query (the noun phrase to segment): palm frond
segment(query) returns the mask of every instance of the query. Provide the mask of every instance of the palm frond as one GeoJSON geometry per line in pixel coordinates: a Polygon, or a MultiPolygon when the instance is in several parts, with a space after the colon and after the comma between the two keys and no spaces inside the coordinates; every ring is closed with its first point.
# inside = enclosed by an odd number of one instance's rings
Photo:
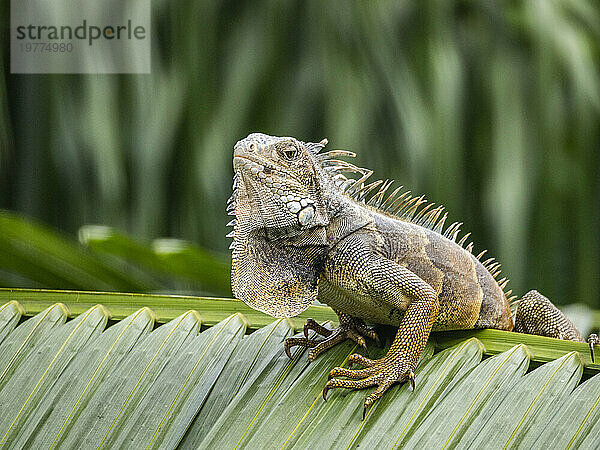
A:
{"type": "MultiPolygon", "coordinates": [[[[145,306],[107,328],[113,304],[119,311],[119,298],[99,295],[109,306],[95,305],[68,321],[68,309],[58,302],[17,325],[27,308],[13,300],[0,307],[0,404],[4,405],[0,421],[0,444],[12,449],[24,446],[60,448],[64,447],[231,448],[320,448],[324,446],[373,448],[466,446],[533,447],[595,446],[600,426],[600,385],[599,366],[586,365],[586,344],[565,343],[565,348],[556,347],[554,339],[540,337],[553,352],[551,361],[531,370],[541,346],[531,336],[521,335],[518,345],[505,338],[511,333],[474,337],[439,334],[429,344],[416,373],[417,387],[413,393],[408,385],[394,387],[370,410],[364,423],[360,416],[364,391],[333,391],[325,403],[320,394],[330,368],[342,364],[356,348],[349,343],[339,345],[309,364],[301,349],[289,360],[283,351],[283,340],[296,332],[291,321],[279,319],[247,335],[262,320],[233,313],[206,329],[203,317],[211,317],[211,303],[224,300],[196,299],[199,312],[187,311],[155,328],[156,315],[145,306]],[[589,378],[581,382],[585,368],[589,378]]],[[[75,309],[80,307],[67,292],[46,293],[75,309]]],[[[45,293],[3,291],[0,300],[14,294],[44,297],[45,293]]],[[[153,296],[138,296],[136,301],[153,303],[153,296]]],[[[177,298],[185,309],[191,299],[177,298]]],[[[386,349],[374,349],[374,358],[386,349]]]]}

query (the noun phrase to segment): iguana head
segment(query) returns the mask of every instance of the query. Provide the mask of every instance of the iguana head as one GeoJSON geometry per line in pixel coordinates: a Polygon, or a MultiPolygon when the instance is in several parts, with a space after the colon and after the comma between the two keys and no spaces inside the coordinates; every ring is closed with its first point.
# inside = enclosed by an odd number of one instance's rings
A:
{"type": "Polygon", "coordinates": [[[292,317],[303,311],[317,298],[320,269],[326,251],[327,239],[326,226],[329,222],[324,201],[324,192],[321,182],[322,170],[314,155],[326,144],[326,139],[317,144],[308,144],[291,137],[274,137],[258,133],[254,133],[235,144],[233,162],[235,173],[234,190],[228,210],[235,215],[232,250],[232,287],[235,296],[254,308],[276,317],[292,317]]]}
{"type": "Polygon", "coordinates": [[[355,156],[350,152],[339,150],[321,153],[328,140],[317,143],[306,143],[291,137],[276,137],[254,132],[234,146],[234,191],[227,208],[230,214],[235,215],[234,230],[229,236],[235,238],[232,247],[232,288],[235,296],[254,308],[276,317],[292,317],[302,312],[317,298],[319,278],[328,249],[340,239],[367,224],[369,220],[344,193],[351,189],[360,189],[371,172],[335,158],[339,156],[355,156]],[[355,180],[345,177],[346,172],[361,174],[361,178],[355,180]]]}
{"type": "Polygon", "coordinates": [[[259,133],[253,133],[235,144],[233,163],[237,178],[237,188],[235,196],[236,215],[244,215],[248,221],[248,225],[254,229],[265,228],[273,237],[279,233],[285,235],[296,234],[308,228],[328,225],[320,178],[321,168],[314,155],[327,144],[327,139],[317,144],[303,142],[291,137],[274,137],[259,133]]]}

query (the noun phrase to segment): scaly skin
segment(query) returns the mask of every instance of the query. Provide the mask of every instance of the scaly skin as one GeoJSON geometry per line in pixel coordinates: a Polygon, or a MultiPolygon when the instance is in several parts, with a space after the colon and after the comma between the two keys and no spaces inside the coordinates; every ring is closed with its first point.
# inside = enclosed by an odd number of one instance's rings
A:
{"type": "MultiPolygon", "coordinates": [[[[357,354],[351,355],[349,361],[363,365],[363,369],[333,368],[323,392],[324,399],[329,389],[377,387],[364,401],[364,412],[393,384],[409,380],[414,387],[414,371],[432,330],[484,328],[513,330],[506,280],[497,280],[500,266],[491,259],[484,261],[471,253],[472,243],[464,246],[467,235],[457,243],[460,223],[444,228],[445,215],[442,207],[433,208],[421,198],[399,193],[399,188],[386,198],[390,183],[380,182],[364,185],[371,172],[334,158],[354,155],[349,152],[337,151],[322,153],[326,139],[317,144],[255,133],[238,142],[234,149],[235,182],[229,210],[235,215],[232,250],[232,286],[235,295],[254,308],[276,317],[292,317],[305,310],[316,299],[332,307],[340,318],[340,326],[332,331],[310,320],[305,327],[305,338],[289,338],[285,344],[286,354],[294,346],[310,347],[309,360],[347,338],[365,347],[365,336],[376,340],[376,334],[363,321],[398,326],[397,334],[387,354],[382,359],[372,360],[357,354]],[[308,329],[315,331],[325,339],[308,339],[308,329]],[[346,173],[358,173],[358,179],[347,178],[346,173]]],[[[532,291],[524,296],[516,316],[515,330],[573,340],[584,341],[572,323],[541,294],[532,291]]],[[[589,340],[592,350],[598,339],[589,340]]]]}

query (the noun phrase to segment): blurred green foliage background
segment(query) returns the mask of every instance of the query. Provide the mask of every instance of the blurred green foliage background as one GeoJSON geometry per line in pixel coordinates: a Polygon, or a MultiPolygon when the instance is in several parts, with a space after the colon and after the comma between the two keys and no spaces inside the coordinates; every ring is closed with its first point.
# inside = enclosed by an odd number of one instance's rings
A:
{"type": "Polygon", "coordinates": [[[359,164],[373,169],[379,178],[391,178],[449,209],[450,219],[464,222],[477,246],[500,260],[516,294],[535,287],[558,303],[582,302],[600,307],[600,3],[589,0],[457,1],[279,1],[153,0],[152,75],[10,75],[8,40],[8,1],[1,2],[3,71],[0,75],[0,208],[17,211],[73,234],[85,223],[106,224],[141,238],[179,237],[224,255],[227,250],[225,202],[231,190],[233,144],[254,130],[308,140],[330,139],[330,147],[357,151],[359,164]]]}

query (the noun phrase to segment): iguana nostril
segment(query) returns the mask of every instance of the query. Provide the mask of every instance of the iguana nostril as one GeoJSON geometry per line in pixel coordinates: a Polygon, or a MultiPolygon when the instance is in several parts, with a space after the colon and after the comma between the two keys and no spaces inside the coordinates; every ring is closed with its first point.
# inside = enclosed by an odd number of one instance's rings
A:
{"type": "Polygon", "coordinates": [[[236,154],[243,150],[243,146],[239,143],[234,146],[234,154],[236,154]]]}

